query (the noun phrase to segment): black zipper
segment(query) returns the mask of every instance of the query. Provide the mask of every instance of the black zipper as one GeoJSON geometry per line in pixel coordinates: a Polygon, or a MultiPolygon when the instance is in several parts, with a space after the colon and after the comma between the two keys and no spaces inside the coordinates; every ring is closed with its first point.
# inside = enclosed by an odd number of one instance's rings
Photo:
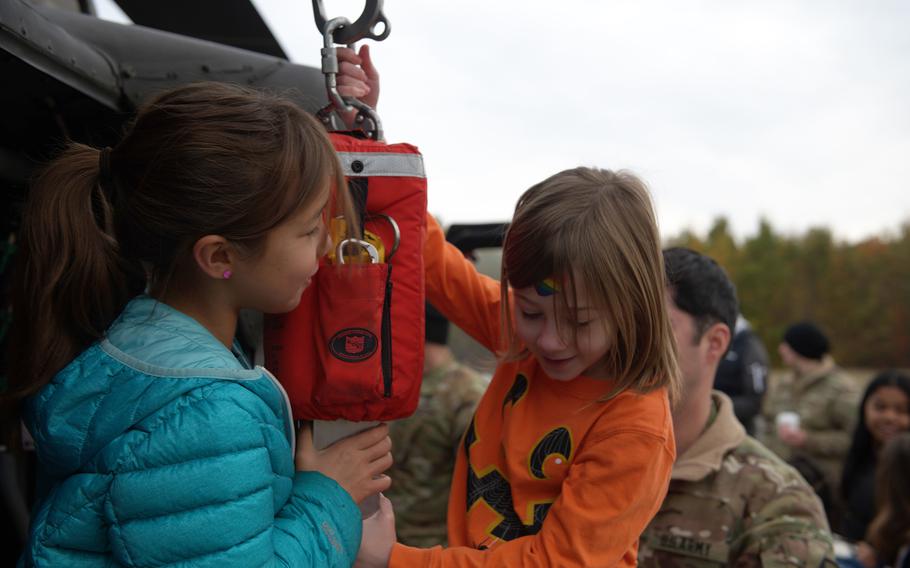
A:
{"type": "Polygon", "coordinates": [[[388,264],[388,269],[383,308],[381,330],[381,348],[383,383],[383,396],[389,399],[392,395],[392,343],[391,320],[392,281],[391,277],[392,265],[388,264]]]}

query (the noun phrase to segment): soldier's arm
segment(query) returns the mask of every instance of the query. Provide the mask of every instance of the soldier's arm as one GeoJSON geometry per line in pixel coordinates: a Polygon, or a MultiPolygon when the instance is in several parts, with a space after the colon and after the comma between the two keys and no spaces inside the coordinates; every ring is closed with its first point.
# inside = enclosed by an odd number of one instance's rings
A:
{"type": "Polygon", "coordinates": [[[452,435],[451,440],[453,449],[456,453],[460,445],[460,441],[469,424],[472,419],[478,403],[484,392],[484,383],[480,377],[468,372],[459,377],[461,381],[458,400],[453,402],[452,429],[452,435]]]}
{"type": "Polygon", "coordinates": [[[785,410],[792,410],[791,381],[790,377],[778,376],[773,381],[769,375],[769,382],[762,402],[761,413],[763,420],[763,427],[757,432],[757,436],[761,442],[776,452],[783,451],[782,444],[778,438],[775,425],[777,414],[785,410]]]}
{"type": "Polygon", "coordinates": [[[769,461],[766,468],[760,466],[761,476],[751,488],[749,508],[744,519],[744,532],[731,544],[730,566],[836,566],[831,537],[823,507],[817,496],[791,467],[769,461]]]}
{"type": "Polygon", "coordinates": [[[807,431],[807,437],[805,442],[803,448],[815,455],[838,457],[842,457],[846,455],[849,449],[851,439],[851,435],[849,431],[830,430],[821,430],[817,431],[807,431]]]}
{"type": "Polygon", "coordinates": [[[827,407],[828,418],[832,428],[821,430],[808,430],[804,449],[816,455],[839,457],[845,456],[849,449],[855,424],[859,411],[856,393],[852,388],[846,387],[836,390],[827,407]]]}
{"type": "Polygon", "coordinates": [[[780,412],[788,408],[792,402],[792,379],[788,376],[779,376],[776,381],[769,381],[762,405],[762,414],[769,424],[774,424],[775,417],[780,412]]]}

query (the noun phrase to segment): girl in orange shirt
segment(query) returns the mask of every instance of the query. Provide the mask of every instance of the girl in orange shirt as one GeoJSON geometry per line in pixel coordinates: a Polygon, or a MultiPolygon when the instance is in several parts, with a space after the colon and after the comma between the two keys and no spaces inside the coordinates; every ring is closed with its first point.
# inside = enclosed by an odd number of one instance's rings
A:
{"type": "MultiPolygon", "coordinates": [[[[562,171],[530,188],[519,200],[503,246],[501,282],[484,276],[454,247],[446,242],[440,227],[429,217],[425,252],[427,297],[446,317],[492,351],[501,354],[500,363],[460,444],[450,495],[448,515],[449,548],[418,549],[395,543],[391,509],[386,500],[375,517],[366,521],[359,559],[362,566],[440,567],[447,566],[635,566],[639,536],[658,509],[665,495],[675,454],[669,401],[679,388],[676,352],[666,307],[663,262],[654,211],[645,185],[631,173],[585,168],[562,171]]],[[[348,83],[359,79],[349,72],[348,83]]]]}

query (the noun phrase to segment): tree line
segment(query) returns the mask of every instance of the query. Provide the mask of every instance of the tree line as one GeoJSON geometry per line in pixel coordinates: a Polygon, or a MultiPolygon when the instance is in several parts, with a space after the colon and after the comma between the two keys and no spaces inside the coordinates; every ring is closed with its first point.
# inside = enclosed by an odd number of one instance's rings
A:
{"type": "Polygon", "coordinates": [[[812,228],[800,235],[787,235],[777,232],[767,220],[762,220],[757,234],[738,241],[731,234],[727,219],[717,218],[705,237],[686,231],[668,241],[669,246],[685,246],[709,255],[722,265],[736,285],[742,312],[765,343],[774,363],[780,364],[776,348],[789,324],[802,320],[813,321],[825,330],[831,341],[833,355],[840,365],[850,367],[910,367],[910,221],[903,224],[897,233],[853,243],[837,241],[827,228],[812,228]]]}

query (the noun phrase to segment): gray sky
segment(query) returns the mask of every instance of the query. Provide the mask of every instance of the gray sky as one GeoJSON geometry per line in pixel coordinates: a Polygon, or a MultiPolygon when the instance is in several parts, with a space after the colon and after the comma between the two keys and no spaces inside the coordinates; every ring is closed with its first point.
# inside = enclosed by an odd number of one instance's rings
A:
{"type": "MultiPolygon", "coordinates": [[[[566,0],[556,3],[533,0],[459,1],[385,0],[385,11],[393,30],[386,41],[370,45],[383,80],[379,109],[389,141],[411,141],[423,151],[430,182],[429,209],[447,223],[508,220],[518,196],[530,185],[562,169],[579,165],[632,169],[650,184],[665,237],[689,227],[703,234],[717,215],[727,215],[737,236],[754,234],[763,215],[779,230],[797,234],[812,226],[827,225],[837,237],[851,240],[895,230],[910,217],[910,3],[898,0],[868,2],[769,0],[759,2],[566,0]]],[[[254,0],[294,62],[318,66],[321,43],[307,0],[254,0]]],[[[325,0],[327,15],[357,18],[364,0],[325,0]]]]}

